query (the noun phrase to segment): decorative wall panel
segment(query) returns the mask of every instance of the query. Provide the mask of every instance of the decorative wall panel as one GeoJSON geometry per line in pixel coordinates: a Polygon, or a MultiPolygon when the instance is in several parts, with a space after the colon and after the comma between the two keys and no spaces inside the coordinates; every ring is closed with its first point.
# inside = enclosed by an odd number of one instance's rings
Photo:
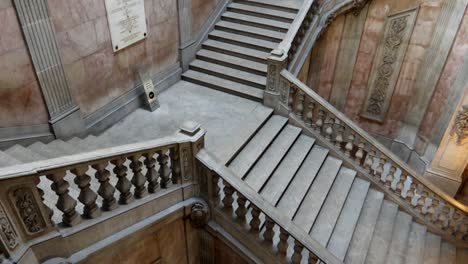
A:
{"type": "Polygon", "coordinates": [[[388,110],[390,103],[397,81],[413,29],[419,8],[415,8],[388,16],[385,26],[383,35],[375,57],[373,62],[373,66],[368,85],[368,94],[361,115],[366,118],[381,122],[383,121],[388,110]]]}

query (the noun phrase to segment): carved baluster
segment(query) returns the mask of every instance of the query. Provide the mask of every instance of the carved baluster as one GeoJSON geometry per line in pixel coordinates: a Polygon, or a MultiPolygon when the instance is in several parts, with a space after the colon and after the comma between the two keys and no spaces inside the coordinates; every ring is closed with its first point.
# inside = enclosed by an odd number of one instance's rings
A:
{"type": "Polygon", "coordinates": [[[240,193],[237,193],[238,198],[237,199],[238,208],[236,209],[235,213],[237,216],[237,220],[242,223],[244,223],[246,220],[246,216],[247,210],[245,205],[247,201],[245,197],[240,193]]]}
{"type": "MultiPolygon", "coordinates": [[[[385,181],[383,182],[390,182],[390,184],[394,180],[397,169],[396,168],[392,163],[390,166],[390,169],[387,177],[385,177],[385,181]]],[[[387,185],[388,187],[388,184],[387,185]]]]}
{"type": "Polygon", "coordinates": [[[219,204],[220,194],[219,195],[220,190],[219,185],[219,176],[215,174],[212,174],[212,178],[213,192],[213,197],[214,205],[218,205],[219,204]]]}
{"type": "Polygon", "coordinates": [[[226,182],[224,182],[224,186],[223,191],[225,195],[222,202],[223,202],[224,207],[223,209],[227,211],[231,211],[232,210],[233,202],[233,197],[234,189],[226,182]]]}
{"type": "Polygon", "coordinates": [[[75,209],[77,204],[77,201],[69,195],[69,184],[64,178],[67,172],[63,171],[64,172],[57,172],[53,174],[47,175],[47,178],[53,182],[51,185],[52,190],[57,194],[58,198],[56,206],[63,213],[62,218],[62,222],[67,226],[73,226],[79,223],[80,219],[78,214],[75,209]]]}
{"type": "Polygon", "coordinates": [[[421,199],[421,194],[417,192],[417,189],[414,189],[413,197],[412,198],[411,202],[412,206],[416,207],[417,205],[418,207],[419,201],[420,197],[421,199]]]}
{"type": "Polygon", "coordinates": [[[302,260],[302,252],[304,247],[303,246],[298,240],[295,240],[294,243],[294,252],[291,258],[292,263],[295,264],[300,264],[302,260]]]}
{"type": "Polygon", "coordinates": [[[252,218],[250,222],[250,230],[254,233],[259,233],[260,224],[261,222],[259,216],[260,216],[260,212],[259,208],[252,204],[251,208],[251,212],[252,218]]]}
{"type": "Polygon", "coordinates": [[[316,255],[314,253],[310,252],[309,253],[309,257],[308,264],[314,264],[318,263],[318,259],[316,255]]]}
{"type": "Polygon", "coordinates": [[[295,109],[293,108],[294,98],[295,93],[296,89],[295,91],[295,87],[296,86],[292,85],[291,84],[289,92],[290,94],[289,93],[288,105],[291,110],[295,109]]]}
{"type": "Polygon", "coordinates": [[[306,107],[305,122],[306,126],[311,127],[312,127],[313,123],[313,113],[315,105],[311,99],[309,99],[309,101],[306,107]]]}
{"type": "Polygon", "coordinates": [[[146,179],[142,172],[142,162],[140,162],[141,155],[135,155],[131,157],[130,158],[131,162],[130,167],[131,168],[133,172],[133,176],[131,181],[135,188],[134,193],[135,198],[139,199],[144,197],[148,194],[147,191],[146,186],[145,188],[146,179]]]}
{"type": "Polygon", "coordinates": [[[300,90],[298,88],[297,98],[296,96],[295,105],[295,114],[301,119],[303,118],[304,102],[304,93],[300,90]]]}
{"type": "Polygon", "coordinates": [[[97,198],[97,194],[90,188],[91,177],[85,173],[88,171],[88,167],[87,165],[81,166],[71,170],[72,173],[76,175],[74,181],[80,189],[80,193],[77,199],[84,205],[83,216],[90,219],[98,217],[101,213],[96,203],[97,198]]]}
{"type": "MultiPolygon", "coordinates": [[[[54,213],[52,209],[47,206],[44,202],[45,201],[44,196],[45,193],[44,192],[41,188],[36,187],[38,191],[41,198],[43,208],[47,211],[49,217],[49,221],[50,219],[52,224],[53,223],[52,218],[54,213]]],[[[39,183],[39,177],[37,180],[37,183],[39,183]]]]}
{"type": "Polygon", "coordinates": [[[425,215],[429,212],[429,210],[432,206],[432,200],[433,202],[432,198],[427,197],[424,199],[424,203],[422,208],[421,211],[422,214],[425,215]]]}
{"type": "Polygon", "coordinates": [[[350,133],[348,137],[348,140],[345,146],[345,154],[347,157],[351,157],[353,149],[354,149],[354,143],[355,137],[354,133],[350,133]]]}
{"type": "Polygon", "coordinates": [[[372,169],[374,161],[373,158],[375,156],[375,152],[376,151],[372,150],[370,151],[369,151],[366,157],[366,159],[364,163],[364,168],[366,168],[368,172],[368,173],[372,174],[373,168],[372,169]]]}
{"type": "Polygon", "coordinates": [[[98,193],[103,199],[102,209],[106,211],[110,211],[116,208],[117,206],[116,200],[114,196],[115,189],[109,182],[110,172],[106,169],[108,162],[104,162],[93,165],[93,168],[97,170],[95,176],[101,184],[98,190],[98,193]]]}
{"type": "Polygon", "coordinates": [[[343,140],[344,142],[344,128],[341,124],[339,120],[336,120],[335,122],[337,127],[337,131],[335,139],[335,146],[339,148],[341,151],[343,140]]]}
{"type": "Polygon", "coordinates": [[[263,236],[263,237],[265,241],[268,245],[272,245],[273,241],[274,233],[273,229],[275,225],[275,224],[271,218],[267,217],[266,216],[265,226],[265,230],[263,236]]]}
{"type": "Polygon", "coordinates": [[[384,173],[384,167],[386,163],[386,159],[385,156],[381,155],[381,157],[379,159],[379,163],[375,171],[375,176],[378,176],[384,183],[385,181],[386,175],[384,173]]]}
{"type": "MultiPolygon", "coordinates": [[[[159,175],[155,168],[156,166],[156,160],[154,157],[154,153],[148,153],[144,154],[145,159],[144,163],[147,169],[147,171],[145,177],[148,182],[148,190],[150,193],[154,193],[157,191],[158,185],[158,181],[159,175]]],[[[177,164],[179,165],[179,170],[180,168],[180,164],[177,160],[177,164]]],[[[179,177],[180,175],[180,169],[179,171],[179,177]]],[[[171,163],[174,164],[176,163],[171,163]]]]}
{"type": "Polygon", "coordinates": [[[327,116],[327,119],[325,129],[324,131],[326,140],[331,142],[333,133],[334,132],[334,128],[333,128],[335,121],[334,117],[331,114],[327,116]]]}
{"type": "Polygon", "coordinates": [[[118,179],[118,181],[116,185],[116,189],[120,192],[119,201],[120,204],[129,204],[134,201],[134,200],[133,196],[131,192],[131,188],[132,184],[131,183],[128,179],[127,177],[127,173],[128,169],[124,164],[126,162],[126,158],[121,158],[111,161],[111,163],[115,165],[115,166],[113,170],[116,175],[118,179]]]}
{"type": "MultiPolygon", "coordinates": [[[[364,155],[365,143],[362,141],[360,141],[359,145],[358,143],[358,148],[355,155],[355,160],[360,166],[363,159],[364,155]]],[[[364,164],[362,165],[365,165],[365,161],[364,164]]]]}
{"type": "Polygon", "coordinates": [[[396,191],[399,183],[401,179],[401,173],[396,173],[395,172],[394,177],[391,183],[391,186],[390,186],[392,190],[396,191]]]}
{"type": "Polygon", "coordinates": [[[181,175],[180,156],[179,149],[178,147],[174,147],[171,151],[170,154],[172,169],[172,183],[175,184],[181,182],[181,175]]]}
{"type": "Polygon", "coordinates": [[[315,125],[317,130],[320,131],[321,131],[324,124],[324,120],[325,114],[324,110],[320,109],[319,109],[318,113],[318,117],[316,122],[315,125]]]}
{"type": "Polygon", "coordinates": [[[432,214],[432,220],[433,222],[437,222],[439,220],[444,208],[445,208],[445,203],[439,200],[437,206],[432,214]]]}
{"type": "Polygon", "coordinates": [[[403,187],[401,191],[401,196],[405,199],[407,198],[409,190],[411,189],[412,182],[412,178],[409,176],[407,176],[404,183],[403,187]]]}
{"type": "Polygon", "coordinates": [[[285,230],[282,228],[280,228],[280,236],[279,234],[280,241],[279,241],[277,246],[278,250],[278,254],[283,257],[286,257],[288,246],[288,241],[289,235],[286,230],[285,230]]]}
{"type": "Polygon", "coordinates": [[[159,171],[159,175],[161,179],[160,184],[162,189],[163,188],[167,188],[170,180],[170,173],[171,175],[170,169],[168,165],[168,161],[169,159],[167,155],[166,155],[164,151],[158,151],[158,155],[157,162],[158,160],[160,166],[159,171]]]}

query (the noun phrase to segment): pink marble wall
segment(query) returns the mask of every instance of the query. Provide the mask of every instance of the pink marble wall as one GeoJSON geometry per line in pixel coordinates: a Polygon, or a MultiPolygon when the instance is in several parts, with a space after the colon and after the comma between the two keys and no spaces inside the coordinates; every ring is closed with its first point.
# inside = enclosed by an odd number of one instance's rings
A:
{"type": "Polygon", "coordinates": [[[39,124],[47,124],[48,120],[48,114],[36,77],[29,54],[24,41],[16,13],[11,0],[0,0],[0,128],[10,127],[25,126],[39,124]]]}
{"type": "Polygon", "coordinates": [[[90,114],[120,96],[124,94],[135,86],[136,77],[134,70],[138,67],[146,65],[150,68],[151,74],[155,74],[178,61],[178,37],[177,2],[170,0],[145,0],[146,15],[148,23],[148,38],[121,51],[113,54],[104,1],[100,0],[48,0],[51,14],[56,32],[59,45],[62,55],[67,78],[77,103],[85,114],[90,114]]]}
{"type": "Polygon", "coordinates": [[[221,0],[193,0],[192,3],[192,32],[195,37],[200,31],[205,23],[216,8],[216,7],[221,0]]]}

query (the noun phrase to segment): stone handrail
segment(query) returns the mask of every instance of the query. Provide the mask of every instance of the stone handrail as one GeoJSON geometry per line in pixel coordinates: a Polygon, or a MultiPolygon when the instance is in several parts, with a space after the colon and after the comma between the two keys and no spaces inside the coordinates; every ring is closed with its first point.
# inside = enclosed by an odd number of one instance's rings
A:
{"type": "Polygon", "coordinates": [[[295,77],[288,70],[282,70],[280,79],[281,87],[280,112],[289,115],[303,124],[303,126],[322,138],[330,144],[332,148],[358,169],[382,189],[393,196],[401,206],[423,221],[431,228],[444,236],[456,241],[468,241],[468,207],[460,203],[426,180],[351,120],[295,77]]]}
{"type": "Polygon", "coordinates": [[[207,188],[199,191],[206,194],[205,199],[209,202],[212,207],[211,211],[220,210],[229,218],[245,229],[246,233],[250,235],[256,241],[262,241],[262,246],[273,254],[277,254],[275,258],[281,263],[290,258],[291,262],[295,264],[307,262],[310,263],[315,263],[319,260],[324,263],[343,263],[333,255],[307,233],[302,230],[287,217],[280,212],[263,199],[259,194],[249,187],[238,177],[220,162],[218,161],[204,149],[198,152],[196,157],[199,162],[199,174],[200,188],[207,188]],[[293,249],[293,254],[289,257],[287,253],[289,247],[293,249]],[[308,254],[302,254],[305,248],[308,254]]]}
{"type": "Polygon", "coordinates": [[[7,256],[21,256],[31,244],[45,239],[58,230],[66,232],[67,228],[84,226],[106,220],[115,209],[116,215],[123,211],[117,208],[131,207],[133,202],[145,198],[152,199],[164,193],[166,189],[184,185],[193,180],[196,172],[193,165],[195,161],[194,155],[203,148],[205,131],[195,124],[188,122],[174,135],[161,139],[121,146],[31,163],[0,169],[0,220],[1,224],[0,235],[0,253],[7,256]]]}

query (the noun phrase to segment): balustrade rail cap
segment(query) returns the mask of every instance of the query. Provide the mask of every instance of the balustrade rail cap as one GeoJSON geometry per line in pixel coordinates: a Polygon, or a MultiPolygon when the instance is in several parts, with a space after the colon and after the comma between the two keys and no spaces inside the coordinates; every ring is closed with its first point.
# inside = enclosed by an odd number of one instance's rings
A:
{"type": "Polygon", "coordinates": [[[137,143],[118,146],[72,155],[59,157],[57,158],[16,165],[4,168],[0,168],[0,180],[9,179],[24,176],[29,176],[55,170],[61,169],[75,165],[89,163],[87,164],[96,163],[100,160],[108,159],[114,157],[123,156],[127,156],[133,153],[148,151],[170,145],[196,141],[205,135],[206,131],[199,128],[195,135],[191,136],[178,132],[173,135],[166,137],[137,143]]]}
{"type": "Polygon", "coordinates": [[[201,125],[200,124],[193,121],[185,121],[180,127],[181,132],[182,132],[191,136],[192,136],[198,132],[201,127],[201,125]]]}

